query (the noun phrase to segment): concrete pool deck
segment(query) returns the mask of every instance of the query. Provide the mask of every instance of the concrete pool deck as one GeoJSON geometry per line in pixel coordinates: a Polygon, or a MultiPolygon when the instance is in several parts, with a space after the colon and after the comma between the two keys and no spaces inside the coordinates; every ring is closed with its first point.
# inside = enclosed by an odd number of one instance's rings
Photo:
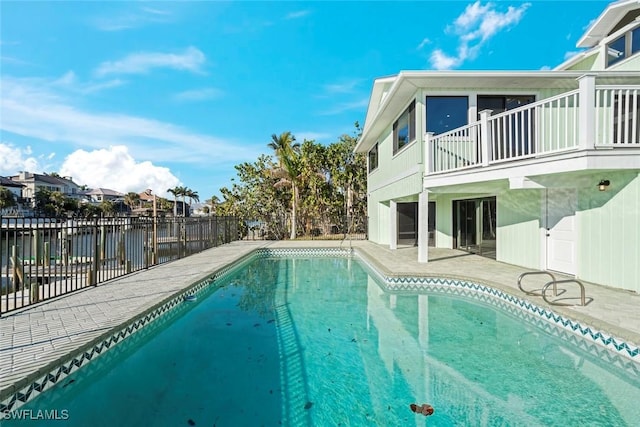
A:
{"type": "MultiPolygon", "coordinates": [[[[179,260],[142,271],[42,303],[2,315],[0,319],[0,396],[2,401],[43,375],[84,347],[117,328],[121,328],[130,321],[227,265],[259,248],[336,248],[341,246],[341,241],[317,241],[244,241],[231,243],[179,260]]],[[[636,345],[640,344],[640,295],[631,292],[585,283],[588,304],[584,307],[549,306],[539,297],[525,295],[516,285],[519,274],[530,270],[455,250],[430,248],[428,264],[417,263],[417,248],[409,247],[394,250],[366,241],[342,242],[343,248],[353,247],[386,276],[428,276],[464,279],[493,287],[544,308],[549,308],[557,313],[636,345]]],[[[539,289],[549,280],[545,276],[529,276],[526,283],[526,289],[539,289]]],[[[567,295],[575,295],[575,287],[566,285],[567,295]]]]}

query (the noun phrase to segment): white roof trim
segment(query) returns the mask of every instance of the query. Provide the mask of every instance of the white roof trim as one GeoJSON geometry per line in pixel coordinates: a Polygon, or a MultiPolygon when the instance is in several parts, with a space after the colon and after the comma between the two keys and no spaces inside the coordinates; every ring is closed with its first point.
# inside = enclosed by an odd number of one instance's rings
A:
{"type": "Polygon", "coordinates": [[[620,0],[609,5],[593,23],[578,42],[576,47],[589,48],[598,44],[603,38],[607,37],[610,32],[615,26],[629,11],[640,8],[640,0],[620,0]]]}

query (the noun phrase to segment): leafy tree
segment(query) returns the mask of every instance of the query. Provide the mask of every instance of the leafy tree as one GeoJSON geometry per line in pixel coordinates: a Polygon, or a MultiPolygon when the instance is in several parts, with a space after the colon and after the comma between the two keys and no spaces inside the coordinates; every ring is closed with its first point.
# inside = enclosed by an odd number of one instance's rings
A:
{"type": "Polygon", "coordinates": [[[15,206],[17,203],[15,199],[14,195],[9,189],[2,187],[0,187],[0,209],[15,206]]]}
{"type": "Polygon", "coordinates": [[[114,203],[110,200],[104,200],[100,203],[99,208],[101,212],[102,212],[104,216],[112,216],[115,212],[116,211],[114,203]]]}
{"type": "Polygon", "coordinates": [[[270,156],[261,155],[255,163],[245,163],[235,166],[238,176],[238,182],[234,182],[231,188],[224,187],[220,189],[223,198],[222,202],[217,202],[212,205],[215,210],[215,215],[235,216],[249,220],[255,220],[261,223],[270,238],[280,239],[284,237],[285,226],[284,221],[284,213],[287,209],[287,205],[290,195],[286,190],[275,186],[278,179],[273,176],[272,172],[277,166],[270,156]]]}
{"type": "Polygon", "coordinates": [[[354,135],[343,135],[329,146],[306,140],[301,144],[297,143],[294,136],[289,132],[273,135],[268,145],[273,151],[273,156],[261,155],[255,163],[246,162],[236,166],[237,180],[233,178],[231,187],[223,187],[220,191],[223,201],[211,200],[212,209],[216,215],[232,215],[255,221],[254,226],[265,227],[269,238],[282,239],[289,228],[289,237],[294,238],[301,229],[306,234],[318,232],[320,227],[328,233],[332,225],[345,226],[344,218],[366,218],[366,161],[364,155],[355,155],[353,151],[361,132],[357,122],[354,135]]]}
{"type": "Polygon", "coordinates": [[[100,215],[101,211],[100,207],[97,206],[92,204],[86,203],[88,204],[84,204],[80,205],[78,212],[82,217],[87,218],[87,219],[97,215],[100,215]]]}
{"type": "Polygon", "coordinates": [[[134,192],[130,192],[125,195],[124,200],[124,204],[130,209],[128,210],[133,210],[140,202],[140,195],[134,192]]]}
{"type": "Polygon", "coordinates": [[[216,215],[217,210],[217,206],[220,202],[220,199],[215,195],[208,200],[206,202],[211,206],[210,211],[211,214],[216,215]]]}
{"type": "Polygon", "coordinates": [[[41,214],[52,216],[60,216],[69,212],[78,212],[80,209],[78,202],[76,200],[69,197],[58,191],[53,191],[43,188],[39,188],[36,192],[34,198],[35,211],[41,214]]]}

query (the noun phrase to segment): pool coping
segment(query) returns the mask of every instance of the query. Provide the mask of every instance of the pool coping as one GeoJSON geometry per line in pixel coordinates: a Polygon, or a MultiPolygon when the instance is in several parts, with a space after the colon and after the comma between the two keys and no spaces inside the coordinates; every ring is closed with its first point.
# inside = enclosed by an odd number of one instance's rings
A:
{"type": "Polygon", "coordinates": [[[467,293],[486,296],[488,302],[512,314],[524,314],[520,318],[537,324],[536,319],[541,320],[543,329],[552,332],[550,328],[544,328],[544,323],[556,327],[567,334],[551,333],[569,341],[586,351],[599,357],[612,352],[621,358],[607,357],[608,361],[640,375],[640,348],[573,319],[537,305],[478,280],[450,275],[426,276],[391,274],[371,256],[359,248],[328,247],[324,248],[257,248],[222,266],[136,315],[111,328],[95,338],[33,372],[0,391],[0,412],[11,411],[26,403],[55,385],[90,361],[100,356],[130,336],[141,330],[184,301],[187,295],[198,295],[206,291],[215,282],[256,257],[285,256],[332,256],[357,257],[373,272],[389,292],[413,292],[426,290],[463,296],[467,293]],[[582,340],[591,341],[594,346],[581,346],[582,340]]]}

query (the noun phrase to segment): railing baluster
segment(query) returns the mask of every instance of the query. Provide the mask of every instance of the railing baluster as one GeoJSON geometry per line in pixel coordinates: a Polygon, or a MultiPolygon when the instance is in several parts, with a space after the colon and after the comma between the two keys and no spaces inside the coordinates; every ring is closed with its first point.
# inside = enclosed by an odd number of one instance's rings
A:
{"type": "Polygon", "coordinates": [[[638,99],[640,96],[638,92],[638,89],[634,89],[633,94],[633,107],[631,111],[632,119],[632,125],[631,129],[632,135],[632,144],[636,144],[640,143],[638,139],[640,134],[640,130],[638,128],[639,125],[638,120],[638,99]]]}

